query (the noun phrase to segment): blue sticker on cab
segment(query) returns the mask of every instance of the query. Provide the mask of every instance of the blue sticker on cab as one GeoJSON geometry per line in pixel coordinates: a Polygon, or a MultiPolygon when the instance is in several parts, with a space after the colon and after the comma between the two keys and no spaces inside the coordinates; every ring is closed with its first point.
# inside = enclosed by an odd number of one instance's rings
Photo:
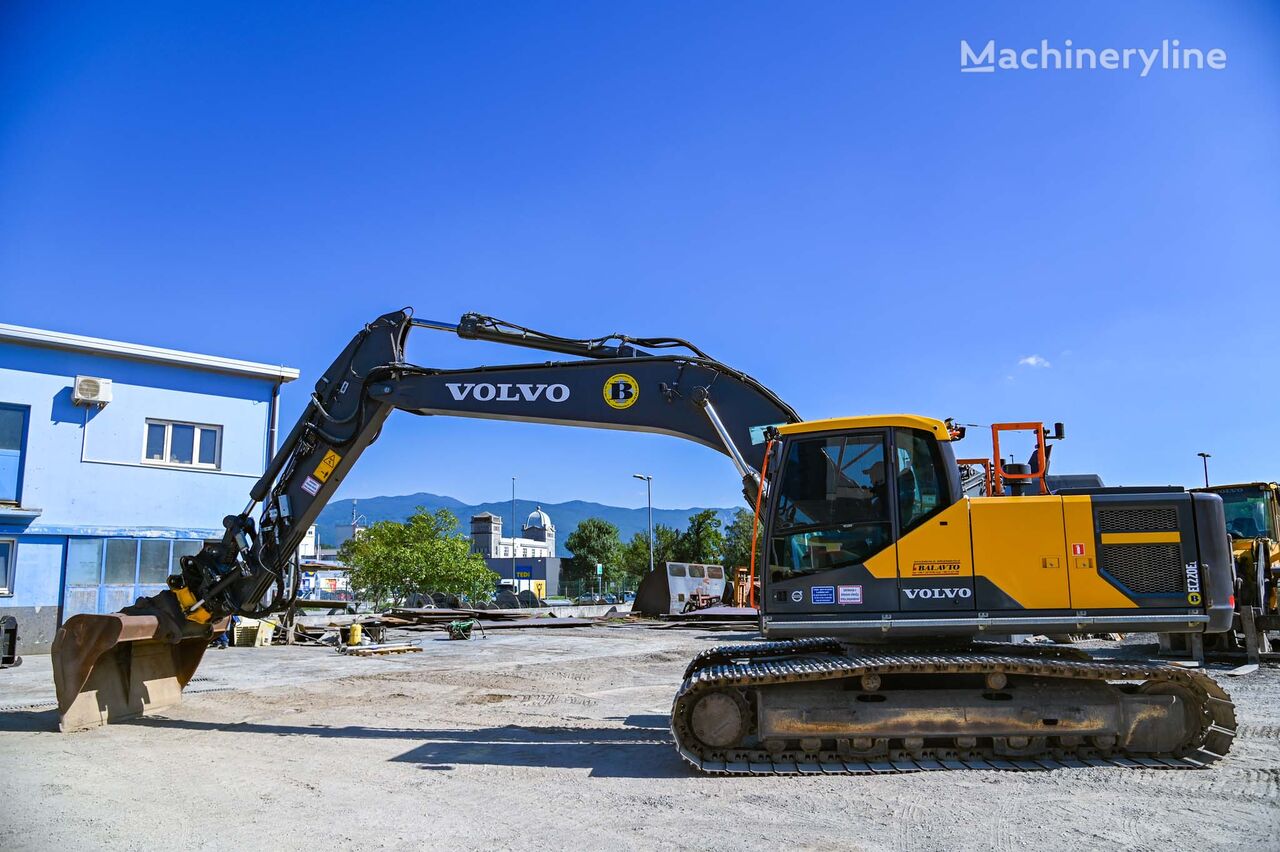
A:
{"type": "Polygon", "coordinates": [[[835,586],[816,586],[810,588],[811,603],[816,605],[821,604],[835,604],[835,586]]]}

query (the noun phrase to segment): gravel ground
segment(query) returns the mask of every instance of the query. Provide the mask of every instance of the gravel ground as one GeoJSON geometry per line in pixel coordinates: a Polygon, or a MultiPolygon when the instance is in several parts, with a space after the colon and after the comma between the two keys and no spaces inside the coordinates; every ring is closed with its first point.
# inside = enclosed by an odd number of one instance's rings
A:
{"type": "MultiPolygon", "coordinates": [[[[694,775],[675,754],[665,720],[685,662],[700,649],[745,638],[738,634],[603,627],[504,633],[468,643],[425,638],[423,653],[385,658],[351,659],[321,648],[211,649],[183,704],[144,720],[71,735],[54,733],[53,693],[47,656],[0,675],[0,849],[150,848],[213,844],[221,848],[424,847],[549,849],[798,847],[856,849],[1280,849],[1280,668],[1222,680],[1235,699],[1241,728],[1230,756],[1209,771],[1099,769],[1014,773],[968,771],[877,776],[721,779],[694,775]]],[[[1143,649],[1094,643],[1101,655],[1131,655],[1143,649]]]]}

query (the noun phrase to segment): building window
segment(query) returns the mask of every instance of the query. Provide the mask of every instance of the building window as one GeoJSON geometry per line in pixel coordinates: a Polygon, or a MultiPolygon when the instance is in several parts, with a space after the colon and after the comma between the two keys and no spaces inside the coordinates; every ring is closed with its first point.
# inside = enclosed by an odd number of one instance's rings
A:
{"type": "Polygon", "coordinates": [[[180,558],[198,553],[204,543],[200,540],[142,539],[126,538],[71,538],[68,543],[64,608],[64,619],[79,613],[99,613],[114,612],[131,603],[138,597],[152,594],[164,588],[167,576],[181,571],[180,558]]]}
{"type": "Polygon", "coordinates": [[[222,426],[148,419],[146,423],[143,459],[145,463],[186,466],[219,470],[222,426]]]}
{"type": "Polygon", "coordinates": [[[20,504],[24,454],[26,439],[28,407],[0,403],[0,503],[20,504]]]}
{"type": "Polygon", "coordinates": [[[0,596],[9,596],[13,594],[16,556],[16,541],[9,539],[0,539],[0,596]]]}

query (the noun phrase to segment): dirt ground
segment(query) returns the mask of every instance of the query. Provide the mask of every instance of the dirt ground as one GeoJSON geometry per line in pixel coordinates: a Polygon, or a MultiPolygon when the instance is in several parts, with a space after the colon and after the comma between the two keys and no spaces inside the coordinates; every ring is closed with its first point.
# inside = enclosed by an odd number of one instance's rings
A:
{"type": "Polygon", "coordinates": [[[209,845],[224,849],[328,847],[580,849],[623,848],[1060,849],[1280,849],[1280,669],[1266,668],[1242,679],[1219,676],[1236,700],[1241,729],[1230,756],[1209,771],[1090,769],[1021,773],[966,771],[856,777],[716,778],[700,776],[682,764],[671,744],[665,718],[685,663],[698,650],[744,637],[729,633],[597,627],[500,633],[467,643],[425,638],[423,653],[386,658],[352,659],[318,647],[211,650],[183,704],[144,720],[71,735],[56,734],[48,657],[30,657],[22,667],[0,673],[0,849],[139,848],[209,845]]]}

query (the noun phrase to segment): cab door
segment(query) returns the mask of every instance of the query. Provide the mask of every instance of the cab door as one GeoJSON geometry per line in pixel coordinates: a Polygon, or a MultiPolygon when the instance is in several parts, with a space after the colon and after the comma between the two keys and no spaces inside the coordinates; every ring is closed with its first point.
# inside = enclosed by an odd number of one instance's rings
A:
{"type": "Polygon", "coordinates": [[[767,572],[765,586],[768,613],[775,615],[821,614],[854,617],[861,613],[896,611],[898,598],[891,492],[883,476],[889,460],[889,430],[871,428],[793,438],[784,444],[780,471],[772,489],[772,511],[766,544],[767,572]]]}
{"type": "Polygon", "coordinates": [[[932,435],[916,430],[899,428],[894,430],[892,452],[894,463],[893,493],[897,534],[897,567],[900,610],[909,612],[930,611],[972,611],[976,604],[968,501],[963,498],[947,505],[949,495],[943,460],[932,435]]]}

